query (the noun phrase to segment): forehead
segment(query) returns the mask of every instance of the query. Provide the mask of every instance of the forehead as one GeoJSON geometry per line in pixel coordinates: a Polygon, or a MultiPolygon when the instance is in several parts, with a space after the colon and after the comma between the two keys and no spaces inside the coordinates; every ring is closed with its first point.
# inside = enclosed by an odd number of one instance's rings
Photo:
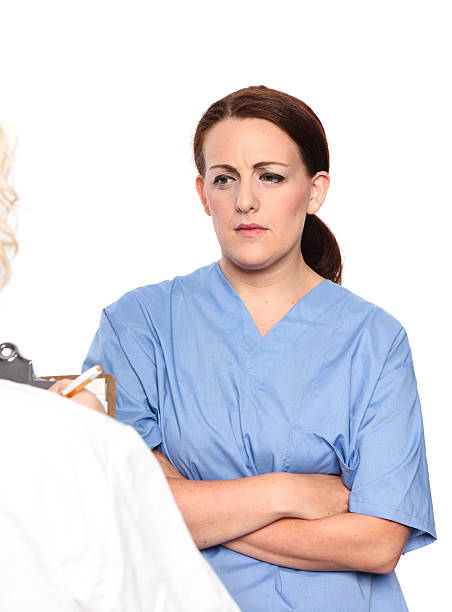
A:
{"type": "Polygon", "coordinates": [[[278,161],[289,164],[300,163],[301,160],[297,144],[291,139],[289,135],[273,123],[264,119],[256,118],[228,118],[220,121],[211,128],[206,135],[203,150],[207,166],[223,163],[232,164],[243,159],[251,164],[268,160],[278,161]]]}

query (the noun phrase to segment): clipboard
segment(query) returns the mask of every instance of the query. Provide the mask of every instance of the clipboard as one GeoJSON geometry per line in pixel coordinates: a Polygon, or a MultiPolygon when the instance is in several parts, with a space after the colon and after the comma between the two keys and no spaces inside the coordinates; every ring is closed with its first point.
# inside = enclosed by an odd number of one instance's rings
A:
{"type": "MultiPolygon", "coordinates": [[[[0,344],[0,379],[5,379],[42,388],[48,389],[57,381],[63,379],[75,379],[79,375],[61,375],[38,377],[34,376],[32,361],[22,356],[18,348],[15,344],[8,342],[0,344]]],[[[103,373],[85,387],[90,391],[94,393],[102,404],[107,414],[115,419],[116,413],[116,382],[113,376],[108,373],[103,373]]]]}

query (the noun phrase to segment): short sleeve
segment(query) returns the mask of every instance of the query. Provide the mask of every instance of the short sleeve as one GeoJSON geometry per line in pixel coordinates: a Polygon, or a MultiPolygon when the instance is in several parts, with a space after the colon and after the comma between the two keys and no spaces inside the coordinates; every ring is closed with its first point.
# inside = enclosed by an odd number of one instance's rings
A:
{"type": "Polygon", "coordinates": [[[162,438],[159,426],[158,400],[155,358],[155,350],[150,333],[140,321],[134,322],[134,312],[114,305],[103,311],[100,323],[82,368],[84,370],[96,364],[100,365],[104,371],[113,375],[116,381],[116,419],[134,427],[151,449],[161,444],[162,438]]]}
{"type": "Polygon", "coordinates": [[[369,403],[363,417],[357,436],[356,448],[359,458],[349,501],[349,511],[388,519],[412,527],[404,553],[428,544],[435,540],[436,536],[424,437],[423,422],[411,352],[406,332],[403,327],[398,333],[390,349],[369,403]]]}

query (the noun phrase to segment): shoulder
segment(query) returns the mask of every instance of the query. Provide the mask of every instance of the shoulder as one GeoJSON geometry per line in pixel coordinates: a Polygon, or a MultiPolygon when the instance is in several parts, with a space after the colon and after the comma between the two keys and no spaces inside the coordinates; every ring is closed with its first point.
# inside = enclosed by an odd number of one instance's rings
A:
{"type": "Polygon", "coordinates": [[[348,318],[356,324],[368,328],[374,328],[387,333],[395,335],[400,331],[403,326],[401,322],[384,308],[341,285],[330,283],[335,286],[332,290],[336,292],[337,298],[334,309],[336,315],[340,315],[348,318]]]}
{"type": "Polygon", "coordinates": [[[328,314],[340,327],[339,337],[343,339],[348,336],[350,340],[361,348],[368,348],[373,354],[377,354],[384,358],[395,351],[405,355],[405,360],[410,359],[410,350],[406,331],[401,321],[384,308],[341,285],[331,283],[333,292],[336,298],[328,314]]]}
{"type": "MultiPolygon", "coordinates": [[[[25,418],[29,429],[36,434],[36,426],[39,430],[38,439],[42,442],[42,438],[50,424],[49,438],[55,435],[55,427],[61,426],[73,436],[76,426],[81,430],[102,430],[117,429],[117,421],[55,393],[29,385],[0,379],[0,394],[1,398],[0,409],[2,413],[3,425],[14,422],[18,423],[25,418]]],[[[7,431],[12,432],[6,426],[7,431]]]]}
{"type": "Polygon", "coordinates": [[[210,273],[214,264],[210,264],[199,268],[192,272],[186,275],[178,275],[171,279],[167,279],[159,282],[139,287],[127,292],[116,301],[104,308],[104,313],[109,317],[115,317],[129,316],[134,314],[141,317],[148,317],[152,313],[156,314],[169,308],[173,299],[185,291],[195,291],[197,287],[202,286],[210,273]]]}
{"type": "MultiPolygon", "coordinates": [[[[127,485],[123,475],[130,475],[138,466],[140,461],[149,462],[148,470],[157,472],[146,444],[132,427],[49,391],[31,386],[0,379],[0,416],[2,424],[0,431],[0,459],[15,464],[14,474],[23,472],[23,478],[18,481],[35,490],[47,468],[51,470],[52,482],[62,478],[64,482],[63,487],[76,488],[76,483],[91,483],[85,492],[97,490],[92,484],[95,480],[101,487],[106,477],[110,483],[117,481],[120,473],[123,487],[127,485]],[[27,456],[33,456],[33,462],[25,461],[27,456]],[[55,457],[58,457],[58,467],[55,466],[55,457]],[[80,474],[74,480],[74,474],[80,474]]],[[[8,481],[8,474],[1,477],[3,487],[8,481]]],[[[99,496],[98,502],[103,503],[99,496]]]]}

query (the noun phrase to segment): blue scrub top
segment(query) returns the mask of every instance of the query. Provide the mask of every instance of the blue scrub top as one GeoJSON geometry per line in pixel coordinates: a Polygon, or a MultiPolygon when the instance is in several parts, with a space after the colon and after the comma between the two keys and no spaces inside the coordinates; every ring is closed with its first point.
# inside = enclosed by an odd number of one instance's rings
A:
{"type": "MultiPolygon", "coordinates": [[[[134,426],[151,449],[157,447],[186,478],[211,480],[237,478],[272,472],[339,474],[350,489],[349,511],[400,522],[412,528],[404,553],[430,543],[436,538],[424,442],[423,425],[411,352],[405,329],[391,314],[327,279],[322,281],[292,307],[284,317],[262,338],[245,305],[215,262],[186,275],[131,291],[103,311],[101,321],[83,368],[98,363],[117,380],[117,419],[134,426]]],[[[395,573],[323,572],[294,570],[256,560],[217,545],[202,552],[244,612],[389,612],[407,610],[395,573]]]]}

